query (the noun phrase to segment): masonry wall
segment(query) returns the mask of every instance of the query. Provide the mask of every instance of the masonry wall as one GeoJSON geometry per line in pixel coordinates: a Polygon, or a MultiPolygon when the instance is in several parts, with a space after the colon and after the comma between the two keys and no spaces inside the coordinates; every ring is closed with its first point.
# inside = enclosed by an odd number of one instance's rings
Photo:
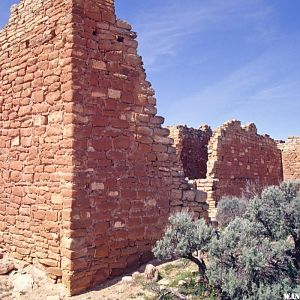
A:
{"type": "Polygon", "coordinates": [[[150,259],[152,247],[163,231],[170,211],[176,210],[189,205],[188,200],[192,202],[198,215],[207,216],[205,197],[195,198],[195,192],[191,191],[191,198],[182,190],[190,190],[184,179],[168,129],[162,128],[163,118],[156,115],[156,101],[151,84],[147,82],[141,59],[137,52],[136,34],[131,31],[131,26],[125,22],[116,20],[112,1],[75,1],[74,12],[74,41],[73,57],[74,113],[76,120],[74,130],[74,163],[76,167],[74,174],[74,203],[71,213],[71,225],[70,240],[74,241],[71,250],[76,252],[76,256],[70,260],[70,284],[73,291],[80,290],[135,268],[141,263],[150,259]]]}
{"type": "Polygon", "coordinates": [[[70,107],[69,96],[71,88],[69,82],[71,78],[71,61],[70,56],[72,43],[69,38],[72,34],[71,21],[71,1],[48,0],[44,1],[31,1],[25,0],[12,8],[12,14],[8,25],[0,33],[0,126],[1,130],[0,141],[0,245],[5,248],[16,258],[30,261],[37,260],[55,280],[61,277],[61,252],[60,241],[62,237],[61,225],[64,208],[70,205],[72,178],[72,139],[63,125],[70,123],[67,112],[70,107]]]}
{"type": "Polygon", "coordinates": [[[179,126],[171,126],[167,128],[170,130],[170,137],[174,140],[174,144],[176,148],[176,152],[178,157],[182,164],[185,176],[191,179],[202,178],[206,177],[207,168],[208,152],[208,148],[207,150],[209,140],[212,134],[212,131],[210,127],[206,125],[202,126],[198,129],[190,128],[181,125],[179,126]]]}
{"type": "Polygon", "coordinates": [[[188,208],[195,212],[196,217],[207,217],[206,194],[192,189],[184,179],[184,174],[169,135],[169,130],[162,127],[164,119],[156,115],[154,91],[146,78],[141,59],[137,54],[136,35],[126,22],[116,20],[113,1],[107,0],[88,1],[76,0],[61,1],[51,0],[23,0],[14,10],[9,25],[0,32],[0,98],[1,104],[0,173],[0,244],[17,258],[36,262],[44,267],[55,280],[61,279],[73,295],[109,278],[130,270],[151,257],[151,249],[154,243],[161,235],[170,212],[188,208]]]}
{"type": "Polygon", "coordinates": [[[278,147],[282,152],[283,174],[284,181],[285,180],[299,180],[300,178],[300,137],[294,136],[293,137],[289,137],[287,141],[286,142],[278,143],[278,147]]]}
{"type": "Polygon", "coordinates": [[[234,120],[226,123],[214,131],[213,135],[209,143],[208,150],[209,155],[207,169],[207,179],[197,180],[197,187],[202,189],[208,193],[209,215],[213,220],[216,213],[216,207],[218,202],[222,196],[241,196],[244,189],[248,183],[253,184],[260,188],[270,185],[276,185],[283,180],[282,171],[281,154],[276,145],[276,142],[268,136],[264,135],[258,135],[257,130],[254,124],[242,126],[240,122],[234,120]]]}

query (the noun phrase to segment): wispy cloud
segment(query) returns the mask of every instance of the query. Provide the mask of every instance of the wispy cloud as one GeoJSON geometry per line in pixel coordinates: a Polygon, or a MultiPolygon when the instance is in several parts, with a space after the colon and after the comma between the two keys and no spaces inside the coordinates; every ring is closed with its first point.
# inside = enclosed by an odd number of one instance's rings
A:
{"type": "Polygon", "coordinates": [[[263,54],[244,65],[240,66],[235,70],[227,75],[221,80],[207,87],[189,98],[194,102],[209,99],[215,103],[227,105],[228,101],[236,103],[242,103],[244,104],[247,99],[251,100],[256,99],[267,98],[270,100],[276,97],[288,96],[282,92],[285,91],[296,91],[300,93],[300,71],[297,70],[300,65],[297,61],[299,48],[289,52],[288,46],[283,50],[282,48],[278,49],[271,48],[263,54]],[[294,59],[295,63],[291,65],[284,63],[281,64],[280,61],[285,62],[288,55],[290,62],[294,59]],[[246,96],[246,98],[242,99],[240,98],[246,96]]]}
{"type": "Polygon", "coordinates": [[[278,100],[282,101],[287,100],[299,99],[297,102],[291,102],[292,106],[294,104],[298,106],[299,108],[300,103],[300,78],[294,79],[296,78],[290,78],[292,79],[287,79],[286,82],[282,83],[276,83],[272,86],[267,86],[263,89],[259,90],[251,96],[249,98],[250,100],[259,101],[274,101],[278,100]]]}
{"type": "Polygon", "coordinates": [[[146,66],[148,69],[154,66],[159,58],[176,55],[179,49],[185,45],[185,41],[195,34],[199,35],[213,29],[221,31],[229,30],[228,26],[232,28],[242,26],[240,25],[246,23],[253,27],[255,32],[253,34],[256,38],[269,38],[272,33],[272,29],[265,25],[268,15],[272,12],[271,8],[264,5],[259,5],[263,2],[259,0],[228,0],[224,1],[216,0],[202,1],[191,0],[188,5],[183,1],[175,0],[173,1],[167,0],[163,6],[161,4],[156,8],[140,13],[136,20],[136,26],[139,30],[140,51],[143,55],[146,66]]]}
{"type": "MultiPolygon", "coordinates": [[[[235,118],[243,118],[247,121],[254,121],[262,124],[264,119],[266,124],[273,125],[273,131],[279,123],[283,116],[287,119],[286,124],[295,122],[296,118],[292,118],[296,111],[300,111],[300,63],[299,59],[300,47],[300,40],[295,37],[290,37],[280,41],[277,45],[270,48],[259,56],[224,76],[221,80],[214,82],[198,92],[188,95],[176,101],[168,113],[172,117],[168,119],[168,123],[180,123],[184,120],[189,120],[190,125],[196,126],[199,121],[206,122],[215,126],[220,124],[228,119],[235,118]],[[288,120],[290,114],[292,120],[288,120]]],[[[291,125],[294,130],[300,130],[300,123],[291,125]]],[[[280,129],[277,128],[277,133],[280,137],[280,129]]]]}
{"type": "Polygon", "coordinates": [[[196,126],[200,123],[206,123],[216,126],[231,118],[240,118],[242,122],[253,121],[264,131],[282,138],[288,133],[299,135],[300,125],[298,113],[300,109],[300,62],[299,57],[300,49],[299,22],[297,15],[299,5],[297,0],[290,1],[246,0],[166,0],[162,1],[148,0],[143,5],[139,5],[136,11],[128,16],[138,34],[139,40],[139,51],[145,63],[147,72],[157,91],[159,113],[166,117],[166,124],[184,124],[196,126]]]}

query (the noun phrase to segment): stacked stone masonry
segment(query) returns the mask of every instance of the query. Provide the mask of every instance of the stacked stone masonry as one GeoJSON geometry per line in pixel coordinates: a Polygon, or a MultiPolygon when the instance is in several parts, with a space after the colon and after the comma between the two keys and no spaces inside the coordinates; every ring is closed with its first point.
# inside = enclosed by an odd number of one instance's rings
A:
{"type": "MultiPolygon", "coordinates": [[[[279,184],[282,180],[282,170],[281,155],[280,151],[277,147],[276,142],[267,136],[258,135],[254,124],[250,124],[242,127],[240,121],[233,120],[226,123],[214,131],[212,136],[209,141],[208,148],[207,175],[205,179],[197,179],[193,181],[199,190],[204,190],[207,194],[207,201],[209,205],[209,217],[214,220],[218,202],[222,196],[240,196],[247,185],[254,185],[258,190],[265,186],[279,184]]],[[[182,151],[183,148],[180,143],[175,143],[180,148],[176,151],[182,151]]],[[[188,159],[188,154],[180,156],[188,159]]],[[[183,160],[183,165],[187,162],[183,160]]],[[[190,160],[194,161],[193,156],[190,160]]],[[[196,143],[189,145],[198,145],[196,143]]]]}
{"type": "Polygon", "coordinates": [[[200,129],[189,128],[186,126],[171,126],[167,128],[170,130],[170,136],[174,141],[174,143],[178,157],[182,163],[184,172],[186,177],[190,179],[194,179],[205,178],[207,172],[208,148],[208,143],[212,134],[212,131],[210,127],[205,125],[198,128],[200,129]]]}
{"type": "Polygon", "coordinates": [[[71,94],[72,64],[70,54],[72,50],[72,26],[71,1],[31,1],[27,0],[12,8],[9,24],[0,33],[0,156],[0,245],[5,247],[15,258],[29,261],[36,260],[46,268],[49,275],[55,279],[62,277],[62,255],[61,240],[63,236],[63,221],[66,217],[66,209],[71,206],[73,169],[72,164],[72,135],[69,129],[70,123],[68,117],[71,113],[70,92],[71,94]]]}
{"type": "Polygon", "coordinates": [[[186,181],[168,129],[161,127],[164,119],[156,115],[154,91],[146,78],[141,59],[137,52],[136,36],[128,23],[116,19],[113,0],[108,0],[21,0],[19,5],[13,7],[9,23],[0,33],[0,129],[0,244],[16,258],[35,262],[44,268],[54,280],[61,280],[73,295],[110,278],[130,270],[150,258],[152,245],[161,235],[170,212],[188,208],[192,209],[198,217],[207,217],[206,194],[191,188],[186,181]]]}
{"type": "Polygon", "coordinates": [[[282,152],[283,175],[284,180],[300,180],[300,137],[298,136],[292,136],[294,137],[289,137],[287,141],[278,143],[278,147],[282,152]]]}

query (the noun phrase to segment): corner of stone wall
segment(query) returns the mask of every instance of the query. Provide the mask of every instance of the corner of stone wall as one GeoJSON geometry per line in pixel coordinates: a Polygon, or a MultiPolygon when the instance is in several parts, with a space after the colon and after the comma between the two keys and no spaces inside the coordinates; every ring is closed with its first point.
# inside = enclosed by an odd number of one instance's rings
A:
{"type": "Polygon", "coordinates": [[[286,180],[300,180],[300,136],[291,136],[285,141],[277,141],[276,140],[278,149],[280,149],[282,157],[283,173],[283,179],[286,180]]]}
{"type": "MultiPolygon", "coordinates": [[[[43,1],[23,0],[17,5],[12,7],[12,13],[8,25],[3,28],[0,33],[0,63],[2,70],[0,77],[2,84],[0,88],[0,103],[3,109],[0,121],[4,146],[7,150],[1,154],[1,159],[6,157],[6,167],[11,168],[14,164],[16,169],[12,177],[8,177],[2,182],[4,191],[1,195],[0,205],[7,214],[4,218],[7,225],[4,232],[6,247],[13,256],[33,263],[38,267],[42,269],[55,281],[60,281],[63,275],[62,264],[62,254],[63,248],[60,243],[63,236],[63,223],[67,217],[67,207],[71,208],[72,188],[72,131],[70,127],[70,92],[72,88],[70,84],[71,61],[67,57],[71,51],[70,42],[70,29],[68,25],[71,21],[70,1],[47,0],[43,1]],[[8,213],[13,207],[15,211],[14,217],[8,213]]],[[[6,173],[5,166],[0,171],[6,173]]]]}

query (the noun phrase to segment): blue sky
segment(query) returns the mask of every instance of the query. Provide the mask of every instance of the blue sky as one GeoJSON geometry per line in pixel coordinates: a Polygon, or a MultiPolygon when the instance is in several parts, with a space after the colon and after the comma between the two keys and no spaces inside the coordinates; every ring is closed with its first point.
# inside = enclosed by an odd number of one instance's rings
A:
{"type": "MultiPolygon", "coordinates": [[[[242,123],[255,122],[260,133],[266,133],[277,139],[285,139],[290,135],[300,135],[300,0],[294,0],[170,0],[116,0],[117,17],[126,20],[133,25],[133,30],[138,32],[139,52],[143,57],[148,77],[156,91],[159,114],[166,118],[165,125],[184,124],[195,127],[206,123],[215,128],[230,119],[240,119],[242,123]]],[[[7,21],[10,4],[18,1],[0,0],[0,27],[7,21]]]]}

